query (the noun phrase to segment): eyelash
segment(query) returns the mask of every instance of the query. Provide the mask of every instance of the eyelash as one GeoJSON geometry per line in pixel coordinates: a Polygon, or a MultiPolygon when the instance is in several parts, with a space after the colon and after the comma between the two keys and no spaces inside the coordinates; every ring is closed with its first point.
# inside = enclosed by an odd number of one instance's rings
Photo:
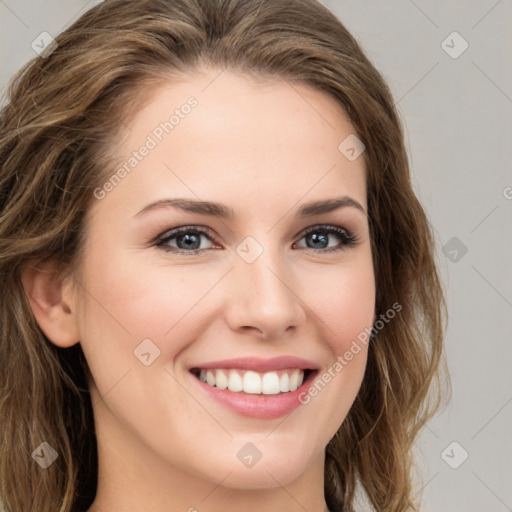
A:
{"type": "MultiPolygon", "coordinates": [[[[184,250],[172,247],[166,245],[169,241],[184,233],[188,233],[201,234],[213,241],[210,230],[197,226],[184,226],[169,231],[159,236],[153,245],[167,252],[171,252],[176,254],[193,255],[197,255],[209,249],[184,250]]],[[[300,240],[311,233],[318,232],[322,232],[330,234],[336,234],[342,241],[340,245],[336,247],[327,249],[308,249],[311,251],[323,253],[331,253],[346,249],[354,246],[358,243],[358,239],[347,230],[336,226],[328,225],[318,225],[308,228],[302,232],[300,240]]]]}

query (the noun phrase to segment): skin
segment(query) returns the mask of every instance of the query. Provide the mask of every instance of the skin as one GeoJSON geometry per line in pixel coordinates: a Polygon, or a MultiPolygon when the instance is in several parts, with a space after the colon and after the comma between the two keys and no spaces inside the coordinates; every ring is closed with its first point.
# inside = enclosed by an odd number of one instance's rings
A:
{"type": "MultiPolygon", "coordinates": [[[[161,121],[193,95],[199,103],[105,198],[95,201],[87,215],[87,241],[79,272],[60,281],[50,266],[25,271],[23,282],[38,324],[53,343],[66,348],[80,341],[95,380],[90,386],[96,425],[100,465],[97,497],[89,512],[127,511],[303,511],[324,511],[324,449],[347,415],[360,387],[366,366],[367,348],[362,349],[315,398],[282,419],[252,419],[238,415],[205,396],[185,368],[195,363],[241,356],[273,357],[288,354],[315,361],[323,372],[348,350],[354,338],[374,322],[375,288],[367,215],[352,206],[308,218],[295,218],[295,211],[306,202],[348,195],[367,209],[364,158],[349,161],[337,148],[342,140],[355,131],[338,102],[316,89],[279,80],[258,80],[232,72],[204,68],[156,88],[143,109],[133,113],[123,138],[113,138],[121,163],[127,160],[161,121]],[[232,221],[164,207],[136,216],[147,204],[160,199],[179,197],[218,201],[235,210],[232,221]],[[213,237],[200,236],[202,254],[176,254],[155,246],[154,239],[178,226],[210,227],[213,237]],[[328,253],[326,242],[315,252],[314,242],[302,231],[318,224],[340,226],[358,237],[357,245],[328,253]],[[160,356],[146,367],[134,355],[135,348],[147,337],[160,349],[160,356]],[[235,250],[250,235],[262,246],[264,252],[249,265],[235,250]],[[263,457],[249,469],[235,455],[249,441],[261,451],[263,457]]],[[[337,234],[327,234],[328,248],[342,245],[337,234]]],[[[167,245],[178,247],[176,238],[167,245]]]]}

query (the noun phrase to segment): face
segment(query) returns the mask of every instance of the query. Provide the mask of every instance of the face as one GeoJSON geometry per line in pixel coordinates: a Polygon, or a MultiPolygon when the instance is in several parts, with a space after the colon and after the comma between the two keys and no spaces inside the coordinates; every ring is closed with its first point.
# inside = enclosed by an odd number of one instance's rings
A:
{"type": "Polygon", "coordinates": [[[284,486],[323,461],[324,449],[347,415],[363,380],[368,348],[360,343],[356,352],[353,341],[374,323],[375,289],[367,216],[364,158],[348,159],[337,147],[354,130],[338,103],[318,90],[277,80],[257,81],[236,73],[203,70],[153,90],[150,101],[130,119],[124,138],[114,139],[120,164],[95,191],[97,198],[87,216],[87,239],[76,290],[84,292],[84,308],[77,311],[76,321],[81,343],[94,379],[90,386],[98,437],[109,438],[109,445],[127,448],[124,457],[181,470],[215,483],[229,474],[224,484],[233,488],[259,488],[274,484],[269,473],[284,486]],[[341,199],[339,206],[331,211],[309,208],[313,202],[341,199]],[[194,201],[219,203],[208,208],[193,206],[194,201]]]}

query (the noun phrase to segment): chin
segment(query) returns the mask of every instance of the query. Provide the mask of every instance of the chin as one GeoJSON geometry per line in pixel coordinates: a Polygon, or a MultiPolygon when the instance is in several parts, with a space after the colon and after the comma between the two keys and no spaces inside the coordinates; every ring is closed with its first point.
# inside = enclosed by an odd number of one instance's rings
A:
{"type": "Polygon", "coordinates": [[[261,459],[253,468],[235,467],[226,468],[226,475],[232,471],[228,478],[223,483],[224,486],[234,489],[262,489],[288,485],[298,478],[306,471],[306,467],[301,465],[297,465],[292,461],[286,459],[282,459],[278,461],[270,460],[265,464],[261,459]]]}
{"type": "Polygon", "coordinates": [[[204,461],[210,461],[209,467],[202,470],[208,472],[208,480],[218,483],[222,476],[228,476],[222,485],[234,489],[255,489],[272,488],[289,485],[303,474],[312,463],[314,459],[313,455],[306,457],[304,451],[296,446],[295,450],[276,450],[272,451],[270,447],[262,448],[259,456],[255,446],[248,442],[244,451],[238,447],[233,453],[233,457],[229,456],[227,450],[217,456],[223,458],[216,464],[211,464],[212,458],[207,456],[204,461]],[[251,454],[254,460],[250,460],[250,456],[245,454],[251,454]],[[244,462],[245,457],[249,458],[244,462]],[[260,456],[259,460],[255,460],[260,456]]]}

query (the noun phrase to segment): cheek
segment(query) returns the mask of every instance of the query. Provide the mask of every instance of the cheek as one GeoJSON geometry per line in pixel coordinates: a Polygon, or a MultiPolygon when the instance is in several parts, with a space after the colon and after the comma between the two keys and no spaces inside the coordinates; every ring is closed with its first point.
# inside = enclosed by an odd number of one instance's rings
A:
{"type": "Polygon", "coordinates": [[[327,414],[322,410],[315,411],[331,428],[334,433],[352,405],[365,373],[369,339],[375,313],[375,282],[370,250],[366,253],[360,253],[352,261],[325,270],[324,274],[316,272],[314,288],[311,282],[308,289],[312,290],[307,301],[314,306],[314,311],[321,321],[315,323],[321,330],[321,336],[329,352],[329,357],[324,367],[320,370],[317,378],[320,381],[310,396],[303,397],[307,401],[316,397],[316,393],[321,394],[323,398],[315,401],[315,407],[331,403],[326,409],[335,412],[327,414]]]}
{"type": "Polygon", "coordinates": [[[157,263],[142,257],[135,257],[131,253],[116,256],[113,250],[109,258],[102,257],[107,251],[92,251],[83,276],[83,285],[86,290],[86,307],[80,320],[80,330],[83,347],[92,369],[97,368],[98,385],[103,374],[106,388],[136,362],[136,369],[140,364],[133,354],[144,340],[151,340],[155,347],[145,341],[152,354],[162,356],[158,362],[168,361],[206,329],[207,313],[211,308],[208,293],[218,282],[223,273],[219,273],[205,267],[203,271],[193,266],[166,266],[161,261],[157,263]],[[104,361],[108,361],[108,368],[104,368],[104,361]]]}
{"type": "Polygon", "coordinates": [[[365,374],[367,359],[369,335],[373,324],[375,305],[375,283],[370,254],[360,255],[358,259],[344,265],[326,270],[324,274],[316,273],[314,281],[317,285],[308,289],[315,290],[309,294],[308,302],[314,306],[314,313],[321,321],[316,320],[320,335],[328,351],[329,356],[309,389],[298,398],[304,406],[300,412],[305,419],[315,417],[315,424],[309,428],[309,439],[318,444],[323,443],[334,435],[346,417],[355,400],[365,374]]]}
{"type": "Polygon", "coordinates": [[[310,277],[304,289],[309,290],[305,300],[322,322],[315,321],[322,330],[323,339],[327,341],[332,353],[333,357],[342,354],[349,349],[352,343],[359,335],[372,327],[375,309],[375,285],[373,269],[370,256],[366,256],[346,265],[333,266],[324,270],[315,272],[315,275],[310,277]]]}

